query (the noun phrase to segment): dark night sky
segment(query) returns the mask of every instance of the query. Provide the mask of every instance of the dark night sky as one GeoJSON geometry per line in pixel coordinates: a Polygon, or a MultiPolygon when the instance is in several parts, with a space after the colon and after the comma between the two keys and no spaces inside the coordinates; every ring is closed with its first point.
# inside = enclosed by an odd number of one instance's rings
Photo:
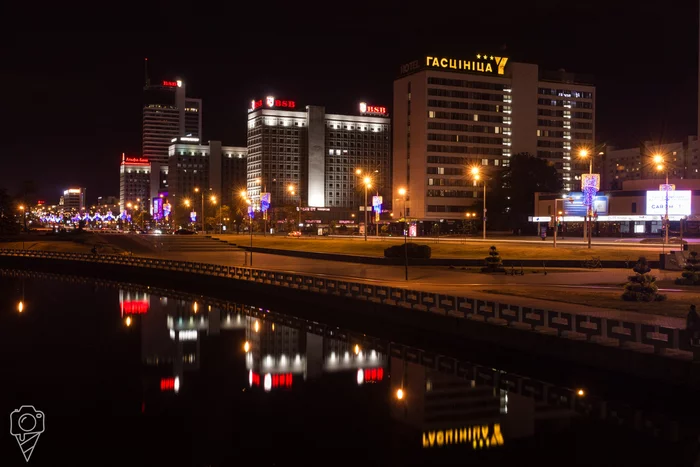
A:
{"type": "Polygon", "coordinates": [[[101,3],[72,12],[63,7],[23,21],[24,15],[3,6],[4,29],[0,48],[1,117],[4,134],[0,142],[0,185],[15,193],[21,180],[34,180],[47,203],[57,202],[60,191],[70,185],[86,186],[89,201],[101,195],[118,195],[118,166],[122,151],[137,156],[140,149],[143,57],[149,57],[152,79],[172,79],[178,76],[187,81],[189,96],[203,98],[204,140],[219,139],[225,144],[245,146],[246,110],[251,99],[269,94],[297,101],[298,105],[318,104],[335,113],[354,112],[360,100],[391,107],[393,81],[400,65],[429,52],[450,57],[505,48],[510,60],[537,63],[542,68],[593,74],[597,88],[597,141],[621,146],[634,145],[644,140],[669,141],[697,133],[698,8],[693,2],[647,0],[643,2],[615,1],[486,1],[478,1],[411,2],[424,7],[411,12],[407,2],[368,2],[356,9],[357,2],[284,2],[260,2],[264,9],[256,10],[254,3],[230,2],[227,9],[203,8],[204,1],[183,7],[168,2],[130,10],[108,9],[101,3]]]}

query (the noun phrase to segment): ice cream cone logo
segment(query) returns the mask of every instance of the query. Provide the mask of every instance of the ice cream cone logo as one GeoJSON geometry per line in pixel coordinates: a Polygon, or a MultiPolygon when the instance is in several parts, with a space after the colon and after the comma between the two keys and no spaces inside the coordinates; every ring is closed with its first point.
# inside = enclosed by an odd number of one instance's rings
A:
{"type": "Polygon", "coordinates": [[[36,410],[34,406],[28,405],[24,405],[11,413],[11,425],[10,429],[11,433],[16,439],[26,461],[28,462],[39,439],[45,428],[45,416],[43,412],[36,410]]]}

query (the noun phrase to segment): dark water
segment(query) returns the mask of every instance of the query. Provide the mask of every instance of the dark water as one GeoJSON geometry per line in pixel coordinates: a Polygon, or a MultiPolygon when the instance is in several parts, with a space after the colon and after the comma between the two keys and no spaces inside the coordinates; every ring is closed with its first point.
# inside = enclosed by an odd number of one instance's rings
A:
{"type": "MultiPolygon", "coordinates": [[[[698,451],[694,399],[663,411],[664,401],[654,400],[653,411],[618,400],[605,400],[592,393],[576,394],[577,388],[563,388],[467,362],[445,358],[365,336],[293,318],[295,309],[268,310],[237,304],[132,286],[9,275],[0,275],[1,413],[10,429],[12,411],[29,404],[44,413],[44,428],[27,464],[12,433],[0,434],[0,465],[194,465],[576,465],[694,465],[698,451]]],[[[617,392],[635,394],[630,400],[643,400],[644,388],[634,384],[617,392]]]]}

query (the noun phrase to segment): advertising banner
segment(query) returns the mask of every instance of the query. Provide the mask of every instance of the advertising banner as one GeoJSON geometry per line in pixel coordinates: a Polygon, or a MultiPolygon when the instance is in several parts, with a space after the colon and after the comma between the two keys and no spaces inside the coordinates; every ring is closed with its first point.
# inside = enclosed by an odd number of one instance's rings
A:
{"type": "Polygon", "coordinates": [[[665,216],[666,212],[666,197],[668,192],[668,215],[682,215],[686,216],[691,214],[691,209],[692,191],[688,190],[678,190],[668,191],[646,191],[646,215],[654,215],[665,216]]]}
{"type": "MultiPolygon", "coordinates": [[[[563,206],[564,215],[569,216],[587,216],[587,209],[583,193],[579,192],[574,193],[571,193],[564,199],[563,206]]],[[[592,200],[592,211],[600,215],[606,215],[608,212],[608,197],[605,195],[595,195],[592,200]]]]}
{"type": "Polygon", "coordinates": [[[261,193],[260,204],[260,211],[265,212],[269,209],[270,205],[271,194],[269,193],[261,193]]]}

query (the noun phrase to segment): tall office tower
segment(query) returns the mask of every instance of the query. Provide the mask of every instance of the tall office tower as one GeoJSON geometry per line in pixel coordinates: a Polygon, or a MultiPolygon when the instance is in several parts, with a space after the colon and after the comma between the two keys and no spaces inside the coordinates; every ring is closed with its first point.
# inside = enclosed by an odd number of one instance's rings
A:
{"type": "Polygon", "coordinates": [[[308,106],[303,110],[298,110],[294,101],[276,99],[271,97],[253,101],[248,113],[248,194],[254,205],[259,206],[261,192],[271,193],[271,206],[296,205],[300,198],[303,207],[357,210],[363,203],[357,170],[370,174],[373,180],[370,195],[384,195],[385,204],[391,203],[391,186],[390,165],[391,161],[390,122],[385,107],[373,106],[360,102],[357,115],[327,114],[323,106],[308,106]],[[290,185],[296,194],[290,194],[290,185]]]}
{"type": "Polygon", "coordinates": [[[394,82],[393,187],[407,187],[406,213],[413,218],[420,220],[461,219],[483,197],[482,186],[470,180],[468,166],[481,165],[485,174],[508,164],[512,155],[524,152],[542,158],[554,165],[562,179],[565,190],[579,190],[581,173],[588,171],[588,164],[577,160],[576,153],[582,147],[594,149],[595,115],[595,87],[579,76],[568,73],[541,71],[535,64],[511,63],[508,58],[485,54],[453,58],[429,56],[401,66],[400,77],[394,82]]]}
{"type": "Polygon", "coordinates": [[[201,138],[202,134],[202,104],[201,99],[187,98],[186,93],[186,86],[184,80],[163,80],[152,84],[146,71],[146,83],[144,89],[142,148],[142,156],[148,159],[151,163],[151,176],[150,197],[154,199],[159,196],[160,192],[167,191],[168,185],[167,179],[168,173],[168,149],[173,139],[182,136],[201,138]]]}

